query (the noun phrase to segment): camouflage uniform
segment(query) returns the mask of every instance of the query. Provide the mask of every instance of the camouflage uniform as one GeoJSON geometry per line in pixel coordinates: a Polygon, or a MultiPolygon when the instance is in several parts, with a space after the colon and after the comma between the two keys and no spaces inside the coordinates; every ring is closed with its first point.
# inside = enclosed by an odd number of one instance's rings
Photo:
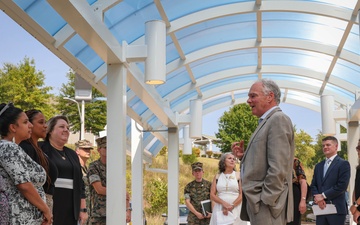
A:
{"type": "MultiPolygon", "coordinates": [[[[91,184],[90,186],[91,200],[92,208],[90,220],[90,224],[106,224],[106,195],[101,195],[97,194],[95,190],[91,184]]],[[[106,187],[106,165],[102,163],[101,163],[100,159],[91,163],[89,167],[88,176],[90,184],[99,181],[101,182],[102,186],[106,187]]]]}
{"type": "MultiPolygon", "coordinates": [[[[82,173],[83,177],[82,177],[84,184],[85,188],[86,202],[87,212],[90,218],[91,213],[91,209],[92,209],[91,205],[90,198],[89,180],[87,175],[88,171],[88,168],[85,166],[81,166],[82,173]]],[[[81,140],[79,140],[79,141],[75,143],[76,149],[81,148],[89,149],[93,149],[91,142],[85,139],[81,140]]],[[[90,225],[89,220],[88,220],[86,224],[90,225]]]]}
{"type": "MultiPolygon", "coordinates": [[[[89,164],[88,177],[90,185],[89,184],[90,190],[90,194],[91,198],[90,199],[92,207],[91,216],[89,219],[91,225],[106,225],[106,195],[99,195],[91,184],[100,181],[102,186],[106,188],[106,164],[103,164],[99,159],[89,164]]],[[[97,139],[96,140],[98,148],[105,147],[106,149],[106,137],[102,137],[97,139]]]]}
{"type": "MultiPolygon", "coordinates": [[[[199,182],[195,180],[194,180],[187,184],[184,189],[184,193],[185,199],[190,199],[190,202],[193,206],[198,212],[202,212],[201,201],[210,199],[210,196],[211,182],[204,179],[201,180],[203,181],[199,182]]],[[[210,218],[201,219],[201,220],[197,218],[197,216],[190,211],[187,219],[188,223],[188,225],[208,225],[210,222],[210,218]]],[[[198,162],[192,164],[192,170],[198,169],[202,169],[202,163],[198,162]]]]}

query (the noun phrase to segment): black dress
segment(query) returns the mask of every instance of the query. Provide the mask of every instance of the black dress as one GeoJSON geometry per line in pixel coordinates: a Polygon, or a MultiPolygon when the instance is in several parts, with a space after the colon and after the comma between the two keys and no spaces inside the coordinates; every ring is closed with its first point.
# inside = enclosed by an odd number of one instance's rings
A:
{"type": "Polygon", "coordinates": [[[64,146],[63,151],[59,151],[52,147],[48,141],[45,141],[42,146],[43,150],[55,164],[58,170],[58,178],[55,184],[53,199],[54,203],[53,210],[53,225],[76,225],[79,217],[80,209],[80,203],[82,198],[85,198],[85,192],[80,163],[77,154],[71,149],[64,146]],[[61,181],[72,181],[70,187],[65,185],[66,187],[60,185],[61,181]]]}
{"type": "MultiPolygon", "coordinates": [[[[46,194],[48,194],[53,195],[54,191],[54,184],[57,178],[58,174],[57,168],[53,161],[52,160],[51,161],[45,153],[45,157],[47,158],[49,167],[49,171],[48,169],[50,180],[50,185],[47,181],[43,186],[44,190],[46,194]]],[[[39,157],[35,149],[32,145],[28,140],[24,140],[19,144],[22,149],[36,162],[40,165],[39,157]]]]}
{"type": "MultiPolygon", "coordinates": [[[[360,196],[360,167],[359,165],[356,169],[355,187],[354,188],[355,195],[355,199],[358,199],[360,196]]],[[[360,211],[360,206],[358,206],[357,209],[358,210],[360,211]]],[[[356,223],[359,224],[360,224],[360,223],[356,223]]]]}
{"type": "Polygon", "coordinates": [[[301,200],[301,187],[299,181],[301,179],[305,179],[306,181],[306,176],[304,171],[299,160],[296,158],[294,158],[293,171],[293,192],[294,212],[294,218],[292,222],[287,223],[287,225],[300,225],[301,223],[301,215],[299,209],[299,204],[301,200]]]}

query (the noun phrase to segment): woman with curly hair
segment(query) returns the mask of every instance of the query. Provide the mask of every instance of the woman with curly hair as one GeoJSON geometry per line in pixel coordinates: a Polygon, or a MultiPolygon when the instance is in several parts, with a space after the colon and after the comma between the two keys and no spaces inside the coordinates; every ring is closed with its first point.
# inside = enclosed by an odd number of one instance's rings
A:
{"type": "Polygon", "coordinates": [[[226,153],[221,156],[219,163],[219,173],[215,175],[211,187],[210,194],[211,200],[216,203],[213,208],[212,216],[210,221],[210,225],[215,225],[219,224],[240,225],[247,224],[247,222],[240,219],[240,215],[242,198],[242,193],[240,177],[240,173],[235,171],[235,167],[236,159],[232,153],[226,153]]]}

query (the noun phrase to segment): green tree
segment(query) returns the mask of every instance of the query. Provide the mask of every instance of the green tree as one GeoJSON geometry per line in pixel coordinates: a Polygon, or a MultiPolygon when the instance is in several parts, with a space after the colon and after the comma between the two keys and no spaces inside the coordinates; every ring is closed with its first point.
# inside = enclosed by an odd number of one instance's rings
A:
{"type": "Polygon", "coordinates": [[[181,157],[184,163],[185,164],[190,165],[196,161],[197,157],[198,157],[200,156],[196,156],[200,154],[200,149],[196,148],[193,147],[192,150],[192,154],[190,155],[186,155],[182,154],[181,157]]]}
{"type": "Polygon", "coordinates": [[[245,140],[245,146],[251,135],[256,128],[258,123],[257,117],[253,115],[249,106],[245,103],[233,106],[229,111],[224,112],[223,116],[219,120],[219,132],[215,134],[217,138],[222,141],[216,143],[216,145],[223,153],[231,151],[231,144],[236,141],[237,142],[241,140],[245,140]]]}
{"type": "Polygon", "coordinates": [[[314,166],[312,160],[315,155],[315,150],[313,145],[312,144],[313,140],[311,136],[301,129],[299,133],[298,133],[294,127],[295,135],[295,155],[305,167],[309,167],[311,168],[314,166]]]}
{"type": "Polygon", "coordinates": [[[168,187],[167,182],[163,181],[162,179],[158,177],[158,178],[152,180],[146,185],[147,191],[148,194],[145,194],[145,198],[146,198],[151,207],[146,210],[146,212],[152,215],[156,215],[157,213],[167,211],[167,199],[168,187]]]}
{"type": "Polygon", "coordinates": [[[41,110],[47,118],[52,117],[56,112],[53,105],[54,96],[48,92],[52,90],[53,87],[45,86],[45,75],[41,71],[37,71],[35,65],[35,61],[25,57],[18,65],[14,65],[9,63],[5,63],[0,71],[0,102],[13,102],[15,106],[16,106],[26,111],[27,110],[35,108],[41,110]]]}
{"type": "MultiPolygon", "coordinates": [[[[79,114],[77,104],[62,98],[66,97],[74,99],[75,95],[75,74],[72,70],[66,75],[69,79],[68,83],[62,85],[60,90],[60,94],[58,97],[58,101],[57,108],[62,114],[67,116],[70,122],[71,130],[74,132],[80,131],[81,126],[79,114]]],[[[85,130],[86,130],[96,135],[98,135],[100,131],[104,130],[106,123],[106,101],[96,101],[92,102],[85,102],[85,130]]],[[[104,97],[101,93],[94,88],[92,88],[92,97],[97,98],[104,97]]]]}

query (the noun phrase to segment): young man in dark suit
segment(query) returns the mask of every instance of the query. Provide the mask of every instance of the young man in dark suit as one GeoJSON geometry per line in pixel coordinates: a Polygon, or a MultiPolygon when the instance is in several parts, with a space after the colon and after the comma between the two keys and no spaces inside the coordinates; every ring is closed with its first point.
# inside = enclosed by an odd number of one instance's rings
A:
{"type": "Polygon", "coordinates": [[[348,210],[345,194],[349,183],[350,175],[350,166],[349,162],[341,158],[337,155],[338,141],[334,136],[328,136],[322,139],[322,143],[323,151],[326,157],[326,159],[317,164],[316,164],[312,181],[311,186],[312,193],[314,197],[314,201],[322,210],[325,209],[327,204],[334,204],[337,212],[336,214],[316,215],[316,225],[337,225],[344,224],[348,210]]]}

